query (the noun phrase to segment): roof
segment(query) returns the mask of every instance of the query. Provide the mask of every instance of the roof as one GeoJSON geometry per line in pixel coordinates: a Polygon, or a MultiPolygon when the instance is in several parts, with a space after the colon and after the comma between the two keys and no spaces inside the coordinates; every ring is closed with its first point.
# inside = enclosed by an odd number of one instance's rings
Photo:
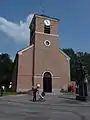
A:
{"type": "Polygon", "coordinates": [[[64,52],[59,48],[60,52],[67,58],[70,60],[70,57],[64,52]]]}
{"type": "Polygon", "coordinates": [[[36,16],[42,17],[46,17],[47,19],[51,19],[57,21],[59,21],[59,19],[54,17],[52,17],[42,14],[34,14],[34,15],[30,24],[29,27],[29,29],[32,23],[34,19],[35,21],[36,16]]]}
{"type": "Polygon", "coordinates": [[[47,15],[43,14],[34,14],[34,16],[39,16],[46,17],[52,19],[59,20],[57,21],[61,20],[55,17],[51,17],[47,15]]]}
{"type": "Polygon", "coordinates": [[[28,46],[25,48],[17,52],[19,54],[21,54],[27,50],[33,47],[33,43],[32,45],[28,46]]]}

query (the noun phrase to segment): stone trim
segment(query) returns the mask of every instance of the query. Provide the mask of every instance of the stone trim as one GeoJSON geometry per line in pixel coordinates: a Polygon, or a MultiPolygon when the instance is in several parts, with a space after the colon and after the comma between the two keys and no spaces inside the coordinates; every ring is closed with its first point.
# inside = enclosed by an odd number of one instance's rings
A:
{"type": "Polygon", "coordinates": [[[59,37],[59,35],[57,34],[47,34],[43,32],[41,32],[35,31],[35,33],[44,35],[51,36],[59,37]]]}
{"type": "Polygon", "coordinates": [[[30,46],[29,46],[26,48],[18,52],[19,55],[23,55],[21,54],[34,46],[32,45],[30,46]]]}
{"type": "MultiPolygon", "coordinates": [[[[39,76],[41,75],[37,76],[34,76],[34,78],[43,78],[43,76],[39,76]]],[[[56,77],[52,76],[52,78],[56,78],[59,79],[61,77],[59,76],[54,76],[56,77]]]]}
{"type": "Polygon", "coordinates": [[[60,49],[58,50],[68,59],[66,60],[70,60],[70,57],[66,54],[60,49]]]}

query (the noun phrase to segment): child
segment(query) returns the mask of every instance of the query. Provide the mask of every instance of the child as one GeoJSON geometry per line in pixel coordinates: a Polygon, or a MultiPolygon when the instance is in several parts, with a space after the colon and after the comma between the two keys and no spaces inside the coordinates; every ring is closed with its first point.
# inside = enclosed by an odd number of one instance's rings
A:
{"type": "Polygon", "coordinates": [[[40,101],[44,99],[45,93],[46,92],[41,92],[43,93],[39,94],[40,98],[39,101],[40,99],[40,101]]]}

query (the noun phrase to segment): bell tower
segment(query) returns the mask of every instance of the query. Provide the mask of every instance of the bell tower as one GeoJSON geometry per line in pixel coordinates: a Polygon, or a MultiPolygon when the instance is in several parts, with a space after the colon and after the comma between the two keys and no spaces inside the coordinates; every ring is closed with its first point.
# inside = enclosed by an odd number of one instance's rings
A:
{"type": "Polygon", "coordinates": [[[69,63],[67,60],[67,56],[59,49],[59,43],[58,45],[59,40],[58,29],[58,24],[59,20],[57,18],[53,18],[48,16],[35,14],[30,25],[30,45],[34,44],[33,45],[33,55],[32,62],[33,60],[32,66],[33,64],[32,71],[32,85],[36,86],[36,84],[40,84],[41,87],[40,88],[47,92],[52,92],[54,88],[55,89],[59,89],[61,84],[63,85],[66,84],[69,79],[68,75],[69,75],[68,71],[69,63]],[[66,65],[66,69],[64,66],[66,65]],[[62,83],[60,83],[61,81],[62,79],[62,83]],[[65,79],[68,78],[67,80],[65,79]],[[65,70],[63,69],[65,68],[65,70]],[[66,77],[65,75],[66,73],[66,77]]]}
{"type": "Polygon", "coordinates": [[[58,19],[49,17],[44,15],[39,15],[35,14],[29,28],[30,28],[30,45],[35,44],[37,47],[42,48],[42,47],[45,48],[46,46],[46,50],[49,46],[49,48],[53,48],[52,47],[56,49],[57,46],[57,48],[59,47],[58,44],[58,19]]]}
{"type": "MultiPolygon", "coordinates": [[[[58,19],[49,17],[48,16],[40,15],[36,15],[38,14],[34,15],[33,19],[30,25],[30,45],[34,44],[33,57],[33,84],[36,84],[37,82],[37,80],[36,80],[39,75],[42,79],[42,74],[46,71],[52,71],[55,75],[54,68],[52,68],[52,67],[55,61],[57,64],[57,59],[53,58],[53,55],[57,57],[58,51],[58,42],[59,38],[58,33],[58,19]]],[[[58,73],[57,74],[58,76],[58,73]]]]}

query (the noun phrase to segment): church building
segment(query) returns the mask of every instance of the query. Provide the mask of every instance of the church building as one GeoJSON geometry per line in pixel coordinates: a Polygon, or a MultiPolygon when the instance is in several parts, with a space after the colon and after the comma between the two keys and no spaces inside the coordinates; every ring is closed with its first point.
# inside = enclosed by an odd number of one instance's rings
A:
{"type": "Polygon", "coordinates": [[[57,18],[47,17],[49,16],[35,14],[33,18],[29,27],[30,29],[30,44],[24,49],[17,52],[14,63],[13,67],[12,84],[13,91],[14,90],[18,92],[25,92],[32,89],[32,86],[37,86],[35,85],[40,84],[40,90],[46,92],[56,92],[60,91],[60,87],[61,88],[64,86],[68,85],[68,84],[70,80],[70,59],[59,47],[59,38],[58,27],[59,21],[57,18]]]}

